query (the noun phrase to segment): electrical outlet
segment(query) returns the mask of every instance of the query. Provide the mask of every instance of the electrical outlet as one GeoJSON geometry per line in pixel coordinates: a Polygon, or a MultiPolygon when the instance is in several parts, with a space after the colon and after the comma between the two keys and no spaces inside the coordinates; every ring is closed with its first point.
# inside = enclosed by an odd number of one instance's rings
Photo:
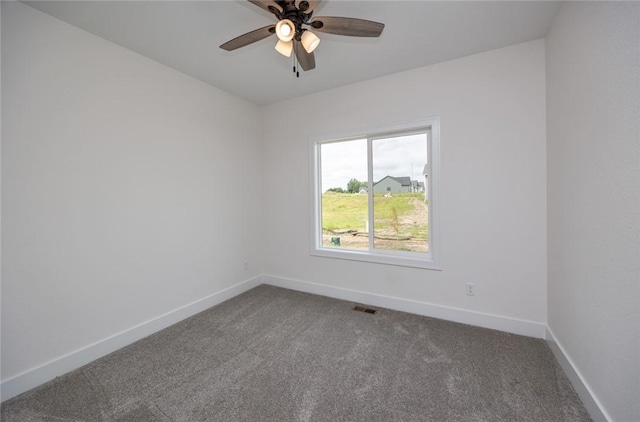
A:
{"type": "Polygon", "coordinates": [[[465,287],[466,295],[473,296],[475,296],[475,284],[473,283],[466,283],[465,287]]]}
{"type": "Polygon", "coordinates": [[[244,261],[243,264],[243,269],[244,271],[248,271],[249,267],[249,265],[247,261],[244,261]]]}

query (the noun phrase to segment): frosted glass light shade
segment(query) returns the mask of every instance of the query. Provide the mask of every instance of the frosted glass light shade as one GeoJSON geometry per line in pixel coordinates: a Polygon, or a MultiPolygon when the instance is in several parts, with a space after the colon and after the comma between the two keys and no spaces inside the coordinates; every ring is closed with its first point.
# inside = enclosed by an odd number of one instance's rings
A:
{"type": "Polygon", "coordinates": [[[308,30],[303,33],[301,38],[301,42],[305,50],[309,53],[313,52],[319,44],[320,40],[315,34],[308,30]]]}
{"type": "Polygon", "coordinates": [[[275,47],[276,51],[277,51],[281,54],[287,57],[290,57],[292,52],[293,46],[293,42],[291,41],[287,41],[287,42],[280,40],[279,39],[275,47]]]}
{"type": "Polygon", "coordinates": [[[286,42],[292,40],[295,34],[295,27],[292,21],[288,19],[281,19],[276,25],[275,31],[278,38],[282,41],[286,42]]]}

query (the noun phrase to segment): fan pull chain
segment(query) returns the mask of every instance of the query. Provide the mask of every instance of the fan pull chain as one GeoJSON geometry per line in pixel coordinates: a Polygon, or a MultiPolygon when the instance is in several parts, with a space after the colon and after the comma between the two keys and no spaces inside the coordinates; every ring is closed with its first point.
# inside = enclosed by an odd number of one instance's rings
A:
{"type": "Polygon", "coordinates": [[[300,75],[299,73],[299,69],[296,68],[299,67],[299,63],[295,54],[293,54],[293,72],[296,76],[298,79],[300,75]]]}

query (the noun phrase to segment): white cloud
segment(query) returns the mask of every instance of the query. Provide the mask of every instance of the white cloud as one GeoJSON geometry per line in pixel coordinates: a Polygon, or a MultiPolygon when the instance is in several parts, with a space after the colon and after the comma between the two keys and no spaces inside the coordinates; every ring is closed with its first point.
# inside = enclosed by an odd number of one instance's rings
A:
{"type": "Polygon", "coordinates": [[[360,181],[367,181],[367,146],[366,139],[358,140],[323,144],[321,148],[322,182],[321,188],[323,192],[330,188],[340,187],[346,189],[349,180],[355,178],[360,181]]]}
{"type": "MultiPolygon", "coordinates": [[[[386,176],[403,177],[408,176],[415,180],[422,181],[422,170],[427,161],[426,134],[379,139],[372,140],[373,156],[373,178],[375,183],[386,176]]],[[[322,164],[322,191],[332,188],[339,187],[346,189],[347,183],[350,179],[355,178],[360,181],[367,181],[367,144],[366,139],[323,144],[321,148],[322,164]]]]}
{"type": "Polygon", "coordinates": [[[375,183],[386,176],[403,177],[407,176],[415,180],[421,180],[422,170],[427,161],[426,135],[413,135],[408,136],[380,139],[373,140],[372,144],[373,150],[373,176],[375,183]]]}

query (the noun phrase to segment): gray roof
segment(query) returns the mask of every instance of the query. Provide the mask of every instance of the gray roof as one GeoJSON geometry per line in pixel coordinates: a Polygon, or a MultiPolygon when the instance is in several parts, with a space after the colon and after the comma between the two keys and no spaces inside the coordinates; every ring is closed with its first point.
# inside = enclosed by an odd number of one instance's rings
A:
{"type": "Polygon", "coordinates": [[[411,185],[411,181],[410,177],[406,176],[407,177],[391,177],[398,182],[403,186],[409,186],[411,185]]]}
{"type": "Polygon", "coordinates": [[[383,180],[387,178],[391,178],[397,182],[402,186],[410,186],[411,184],[411,180],[409,176],[400,177],[386,176],[377,182],[373,184],[375,185],[379,183],[383,180]]]}

